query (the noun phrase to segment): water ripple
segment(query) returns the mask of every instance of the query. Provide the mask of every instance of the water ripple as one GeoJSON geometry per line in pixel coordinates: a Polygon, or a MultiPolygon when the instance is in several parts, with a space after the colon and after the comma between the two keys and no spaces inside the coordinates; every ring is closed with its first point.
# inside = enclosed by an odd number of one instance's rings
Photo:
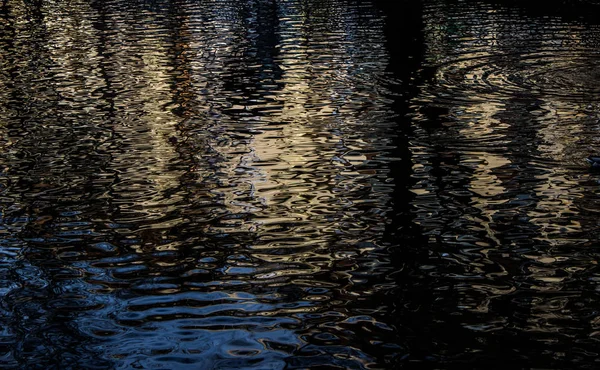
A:
{"type": "MultiPolygon", "coordinates": [[[[425,6],[424,32],[427,48],[418,94],[412,101],[410,149],[413,163],[411,188],[413,213],[429,255],[410,267],[429,290],[428,303],[421,306],[439,326],[429,325],[441,342],[425,345],[425,353],[434,353],[434,360],[452,363],[487,363],[489,350],[517,365],[534,363],[543,367],[590,366],[594,346],[590,321],[594,315],[588,305],[593,301],[597,253],[595,212],[598,181],[597,174],[589,172],[583,159],[598,147],[597,130],[600,108],[597,103],[600,59],[597,50],[599,41],[597,25],[569,22],[558,17],[532,17],[519,10],[483,3],[447,3],[432,1],[425,6]],[[457,344],[448,332],[455,332],[468,343],[457,344]],[[567,354],[564,350],[577,347],[576,353],[567,354]],[[518,346],[528,347],[527,352],[519,352],[518,346]]],[[[415,350],[410,357],[415,361],[426,357],[415,350]]],[[[409,288],[403,294],[417,300],[409,288]]]]}
{"type": "Polygon", "coordinates": [[[49,3],[9,1],[1,6],[0,66],[1,102],[0,202],[2,207],[1,281],[2,362],[17,368],[240,368],[275,369],[323,366],[359,369],[386,362],[382,354],[393,356],[393,335],[378,304],[368,300],[390,288],[379,285],[389,267],[382,240],[393,184],[388,181],[394,124],[388,95],[382,14],[372,5],[341,1],[319,2],[82,1],[49,3]],[[367,331],[372,343],[356,342],[367,331]]]}

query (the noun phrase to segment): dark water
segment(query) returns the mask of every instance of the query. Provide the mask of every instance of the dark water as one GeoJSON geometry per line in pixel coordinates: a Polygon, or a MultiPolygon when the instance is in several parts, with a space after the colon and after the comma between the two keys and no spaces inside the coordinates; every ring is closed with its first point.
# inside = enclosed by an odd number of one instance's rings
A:
{"type": "Polygon", "coordinates": [[[392,5],[386,2],[327,0],[29,1],[5,0],[0,7],[0,368],[13,369],[389,369],[417,366],[468,368],[501,363],[521,368],[594,368],[600,349],[600,243],[600,173],[590,172],[582,160],[600,145],[600,27],[588,19],[500,4],[433,0],[392,5]]]}

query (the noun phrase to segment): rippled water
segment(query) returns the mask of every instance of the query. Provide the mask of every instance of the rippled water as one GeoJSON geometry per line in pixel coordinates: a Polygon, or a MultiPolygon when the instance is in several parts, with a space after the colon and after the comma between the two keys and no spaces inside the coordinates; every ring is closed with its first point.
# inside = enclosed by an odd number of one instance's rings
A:
{"type": "Polygon", "coordinates": [[[598,25],[484,3],[434,2],[425,4],[423,37],[426,48],[418,94],[412,100],[410,151],[412,155],[412,184],[414,220],[426,241],[413,249],[424,248],[422,265],[413,265],[413,274],[426,275],[420,288],[427,289],[425,309],[430,311],[423,324],[434,333],[435,342],[419,341],[426,354],[444,363],[485,363],[498,359],[525,367],[597,367],[600,290],[598,228],[600,205],[600,174],[589,171],[583,159],[600,150],[600,29],[598,25]]]}
{"type": "Polygon", "coordinates": [[[2,256],[2,361],[6,366],[29,368],[244,368],[271,369],[317,367],[361,368],[384,361],[396,348],[393,331],[382,319],[390,310],[372,299],[389,290],[386,274],[392,270],[382,240],[393,185],[388,174],[394,129],[387,80],[382,14],[373,6],[342,2],[203,1],[145,2],[46,1],[42,2],[7,1],[2,8],[1,82],[2,256]]]}
{"type": "Polygon", "coordinates": [[[582,159],[600,148],[600,26],[577,20],[480,2],[415,1],[393,10],[386,4],[346,0],[19,1],[7,0],[0,5],[0,367],[19,369],[194,369],[340,369],[395,368],[433,361],[437,367],[494,363],[499,359],[524,367],[593,367],[598,355],[599,251],[600,175],[587,169],[582,159]]]}

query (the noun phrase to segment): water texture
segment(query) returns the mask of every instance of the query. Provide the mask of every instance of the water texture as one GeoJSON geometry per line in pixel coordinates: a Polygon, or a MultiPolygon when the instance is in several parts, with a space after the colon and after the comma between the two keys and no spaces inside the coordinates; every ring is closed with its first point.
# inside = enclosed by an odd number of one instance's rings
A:
{"type": "Polygon", "coordinates": [[[381,15],[373,5],[342,2],[200,1],[159,2],[101,1],[7,2],[2,6],[1,75],[1,167],[2,246],[2,361],[8,368],[124,368],[273,369],[327,366],[334,368],[364,368],[394,354],[393,330],[380,319],[390,310],[371,300],[389,290],[386,276],[392,269],[381,241],[393,186],[388,175],[394,126],[386,86],[386,56],[381,15]]]}
{"type": "Polygon", "coordinates": [[[418,340],[423,356],[445,364],[489,364],[498,361],[524,368],[593,368],[598,366],[599,253],[600,174],[587,169],[584,158],[600,151],[600,27],[580,19],[564,18],[529,9],[513,9],[487,3],[431,1],[424,4],[424,53],[419,91],[411,101],[409,145],[412,161],[411,203],[419,232],[426,240],[424,244],[410,247],[422,257],[421,265],[413,265],[413,275],[424,274],[422,288],[427,290],[427,303],[417,315],[436,341],[418,340]]]}
{"type": "Polygon", "coordinates": [[[171,1],[5,0],[0,7],[0,369],[391,369],[423,365],[476,367],[501,362],[521,368],[595,367],[598,356],[599,294],[600,174],[589,170],[582,159],[600,149],[600,27],[590,21],[493,3],[432,0],[407,2],[397,8],[379,2],[343,0],[175,0],[171,1]]]}

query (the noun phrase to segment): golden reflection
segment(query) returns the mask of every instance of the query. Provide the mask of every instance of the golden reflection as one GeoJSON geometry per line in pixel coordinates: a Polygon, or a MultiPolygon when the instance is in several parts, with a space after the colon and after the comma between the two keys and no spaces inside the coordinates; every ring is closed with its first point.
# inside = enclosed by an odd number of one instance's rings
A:
{"type": "MultiPolygon", "coordinates": [[[[596,119],[588,113],[596,106],[589,100],[597,95],[595,67],[597,63],[589,54],[597,46],[584,27],[566,27],[558,21],[540,27],[526,23],[507,22],[503,12],[488,13],[486,18],[476,19],[464,14],[457,16],[449,5],[438,4],[425,18],[426,61],[435,71],[433,79],[424,83],[415,104],[437,107],[439,116],[416,113],[414,120],[415,135],[412,144],[416,221],[445,260],[464,273],[461,277],[517,276],[527,282],[529,289],[550,292],[562,291],[574,271],[580,270],[572,253],[564,252],[588,241],[587,216],[580,211],[586,200],[586,176],[580,162],[589,154],[586,146],[595,142],[596,119]],[[543,30],[539,35],[531,36],[531,29],[543,30]]],[[[471,294],[461,295],[457,303],[462,309],[488,313],[491,295],[483,292],[499,283],[489,278],[486,285],[465,284],[471,294]]],[[[547,300],[531,303],[533,311],[543,306],[547,300]]],[[[538,319],[544,316],[535,313],[530,316],[538,319]]]]}
{"type": "MultiPolygon", "coordinates": [[[[69,361],[77,357],[66,353],[97,354],[83,344],[110,337],[100,351],[108,367],[169,367],[182,356],[196,360],[200,367],[212,361],[232,360],[263,358],[284,365],[290,351],[296,356],[319,335],[331,335],[323,349],[347,347],[337,323],[360,313],[379,343],[387,340],[378,331],[379,321],[366,310],[383,310],[381,303],[364,303],[366,297],[395,285],[385,280],[390,267],[382,241],[394,185],[389,176],[395,129],[388,95],[383,17],[373,4],[332,1],[82,1],[27,2],[10,0],[3,2],[8,28],[2,23],[0,87],[5,121],[0,129],[12,145],[0,157],[11,178],[2,189],[3,207],[13,219],[8,221],[22,263],[15,267],[15,290],[36,292],[24,301],[16,294],[9,304],[17,315],[11,323],[31,337],[15,339],[15,348],[51,348],[69,361]],[[77,311],[66,333],[53,319],[77,311]],[[18,313],[21,307],[37,313],[35,323],[18,313]],[[313,330],[326,317],[330,327],[313,330]]],[[[372,367],[367,350],[349,347],[352,355],[342,360],[349,366],[372,367]]],[[[311,361],[311,367],[329,364],[334,353],[311,361]]],[[[360,326],[355,322],[344,322],[345,330],[360,326]]]]}
{"type": "MultiPolygon", "coordinates": [[[[223,181],[229,182],[215,191],[223,197],[230,214],[253,214],[252,220],[237,221],[231,228],[223,224],[213,231],[229,232],[244,230],[258,233],[260,239],[251,246],[255,249],[324,247],[329,239],[337,235],[343,235],[352,205],[357,203],[345,198],[348,192],[363,191],[368,193],[375,175],[386,176],[380,171],[366,171],[360,167],[379,153],[378,143],[357,134],[376,130],[375,123],[367,114],[385,110],[385,102],[376,91],[359,92],[354,83],[353,70],[357,69],[352,54],[357,54],[361,59],[367,57],[357,43],[338,49],[325,48],[327,40],[337,41],[352,36],[333,23],[328,25],[333,28],[309,40],[307,27],[310,21],[299,8],[289,5],[285,17],[279,22],[281,37],[275,58],[282,74],[275,84],[282,87],[261,92],[261,97],[257,99],[250,95],[241,95],[235,100],[246,101],[246,105],[231,105],[232,109],[250,108],[264,113],[243,118],[245,125],[253,134],[240,146],[216,146],[222,159],[223,181]],[[353,106],[362,106],[365,114],[358,116],[353,106]],[[272,100],[267,104],[252,100],[272,100]],[[291,237],[297,238],[293,242],[285,240],[291,237]]],[[[368,65],[370,70],[360,72],[365,80],[383,73],[383,64],[368,65]]],[[[374,206],[384,207],[388,197],[382,193],[373,200],[374,206]]],[[[355,243],[360,239],[347,234],[345,243],[355,243]]],[[[289,255],[289,261],[304,259],[299,255],[289,255]]],[[[228,117],[223,117],[223,124],[233,127],[228,117]]]]}
{"type": "MultiPolygon", "coordinates": [[[[581,41],[583,29],[571,29],[567,31],[557,27],[556,32],[548,32],[533,49],[528,49],[522,60],[510,53],[512,39],[507,38],[501,22],[494,22],[494,13],[483,23],[457,18],[450,20],[445,8],[426,17],[426,37],[429,47],[428,59],[431,64],[443,63],[436,74],[439,85],[448,84],[448,88],[463,87],[464,91],[456,91],[457,95],[466,94],[463,105],[453,106],[452,113],[456,112],[457,132],[459,136],[453,144],[462,154],[464,166],[474,169],[468,188],[478,196],[472,198],[486,220],[482,224],[494,241],[500,245],[489,225],[497,211],[493,206],[509,189],[503,184],[509,179],[497,177],[497,169],[508,168],[514,165],[510,149],[516,145],[511,143],[513,133],[524,129],[518,126],[528,124],[520,120],[510,121],[511,110],[515,109],[511,100],[520,94],[524,95],[528,87],[524,85],[522,93],[516,81],[519,73],[523,75],[522,79],[532,76],[530,83],[552,82],[557,83],[563,78],[576,78],[562,66],[572,65],[577,60],[586,56],[577,50],[586,42],[581,41]],[[556,45],[556,40],[561,40],[562,45],[573,49],[574,53],[552,55],[546,52],[556,45]],[[513,58],[515,64],[521,63],[525,70],[503,71],[502,66],[506,58],[513,58]],[[549,57],[549,62],[540,61],[529,55],[539,58],[549,57]],[[542,76],[556,71],[556,75],[542,76]],[[502,56],[506,49],[508,56],[502,56]]],[[[582,155],[580,145],[588,117],[580,110],[579,102],[567,96],[557,95],[552,88],[557,89],[558,85],[547,87],[548,93],[544,93],[544,86],[540,86],[534,98],[539,100],[536,111],[532,111],[531,118],[535,125],[535,146],[540,158],[554,162],[560,167],[569,166],[582,155]]],[[[537,183],[535,189],[536,208],[528,211],[529,221],[540,228],[539,240],[556,244],[558,234],[581,232],[580,226],[577,220],[568,225],[562,215],[574,216],[578,213],[577,206],[573,201],[581,196],[576,179],[567,177],[566,172],[551,168],[536,175],[537,183]]],[[[420,186],[412,190],[418,194],[427,194],[427,189],[420,186]]],[[[427,96],[422,99],[435,101],[437,97],[427,96]]],[[[419,156],[419,149],[414,147],[415,156],[419,156]]],[[[417,162],[415,170],[425,165],[417,162]]]]}

